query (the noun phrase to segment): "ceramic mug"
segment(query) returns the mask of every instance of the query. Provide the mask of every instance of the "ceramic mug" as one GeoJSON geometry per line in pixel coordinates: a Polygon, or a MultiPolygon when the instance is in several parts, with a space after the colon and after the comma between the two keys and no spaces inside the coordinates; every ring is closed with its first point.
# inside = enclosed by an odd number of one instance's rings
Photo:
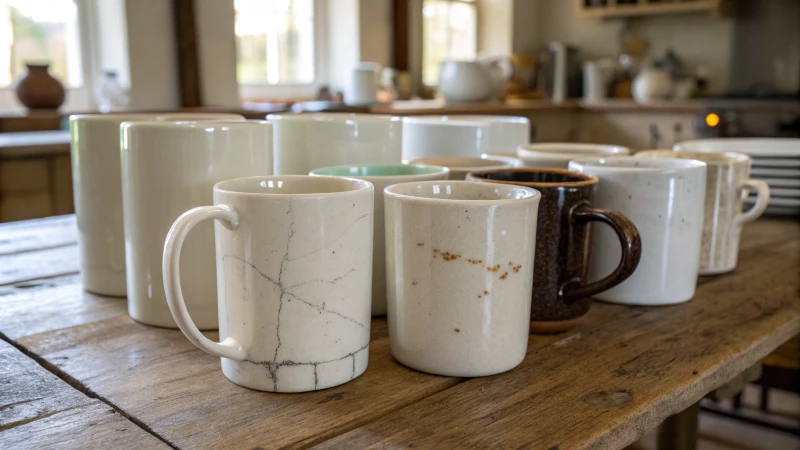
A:
{"type": "Polygon", "coordinates": [[[541,193],[541,199],[538,214],[531,314],[531,333],[553,333],[562,332],[577,326],[589,311],[592,296],[616,286],[628,278],[636,269],[641,253],[641,244],[638,231],[631,221],[619,212],[591,207],[593,193],[598,183],[598,177],[557,169],[518,168],[480,171],[467,174],[467,181],[511,184],[535,189],[541,193]],[[616,233],[620,245],[622,257],[614,271],[603,279],[588,283],[587,279],[591,230],[590,222],[604,222],[616,233]]]}
{"type": "Polygon", "coordinates": [[[425,157],[439,156],[458,157],[477,157],[490,151],[490,124],[484,121],[444,121],[439,117],[407,117],[403,119],[402,157],[405,161],[425,157]]]}
{"type": "Polygon", "coordinates": [[[621,156],[630,154],[630,150],[625,147],[611,145],[572,143],[532,143],[517,147],[517,155],[524,163],[526,167],[556,168],[567,169],[568,165],[571,160],[583,157],[600,156],[621,156]]]}
{"type": "Polygon", "coordinates": [[[306,175],[312,170],[323,167],[356,164],[401,164],[401,154],[402,120],[398,117],[367,114],[333,113],[313,113],[311,114],[272,114],[266,117],[274,126],[275,175],[306,175]]]}
{"type": "Polygon", "coordinates": [[[464,180],[468,173],[473,171],[480,170],[501,169],[515,167],[514,163],[509,160],[475,157],[427,157],[409,160],[409,164],[421,164],[441,166],[449,168],[449,179],[461,181],[464,180]]]}
{"type": "MultiPolygon", "coordinates": [[[[172,314],[183,333],[199,348],[221,358],[223,374],[232,382],[252,389],[274,392],[301,392],[323,389],[345,383],[361,375],[367,367],[370,335],[370,295],[373,219],[373,187],[369,182],[346,178],[298,176],[273,176],[234,179],[217,183],[213,190],[213,205],[191,209],[177,219],[167,235],[163,256],[164,287],[172,314]],[[194,283],[194,279],[182,286],[180,265],[183,242],[192,229],[206,219],[216,219],[215,230],[217,272],[216,278],[219,295],[220,343],[211,341],[201,333],[186,306],[182,289],[194,283]]],[[[204,245],[211,251],[211,241],[205,241],[204,245]]]]}
{"type": "MultiPolygon", "coordinates": [[[[187,209],[211,203],[214,183],[239,176],[271,174],[272,168],[272,125],[265,121],[249,121],[229,122],[207,121],[203,122],[137,122],[122,124],[122,176],[127,278],[128,309],[132,318],[140,323],[173,328],[177,327],[168,308],[161,278],[161,262],[164,240],[174,220],[187,209]]],[[[217,299],[214,281],[215,275],[214,251],[207,243],[213,239],[212,224],[203,224],[184,246],[185,257],[182,266],[183,276],[193,281],[185,287],[190,300],[189,309],[195,322],[204,330],[217,329],[217,299]]]]}
{"type": "Polygon", "coordinates": [[[422,118],[439,120],[445,122],[471,122],[486,123],[489,127],[489,153],[513,152],[513,157],[516,157],[516,150],[518,146],[526,144],[530,141],[530,121],[527,117],[487,115],[451,115],[449,116],[414,116],[417,118],[422,118]]]}
{"type": "MultiPolygon", "coordinates": [[[[594,207],[618,211],[630,219],[640,232],[642,251],[638,267],[626,281],[594,297],[608,302],[637,305],[663,305],[687,302],[694,296],[699,266],[706,178],[706,165],[702,161],[660,158],[611,157],[607,158],[586,158],[570,161],[570,170],[596,176],[600,179],[593,203],[594,207]]],[[[620,259],[620,252],[616,244],[618,238],[611,230],[597,227],[594,232],[589,270],[589,280],[605,278],[616,268],[620,259]]]]}
{"type": "Polygon", "coordinates": [[[125,122],[162,120],[166,121],[189,120],[244,120],[243,116],[231,114],[188,113],[167,114],[118,114],[74,115],[70,117],[72,178],[73,184],[75,211],[77,220],[80,269],[83,286],[88,291],[103,295],[126,296],[125,244],[123,226],[122,199],[122,186],[120,168],[120,125],[125,122]]]}
{"type": "Polygon", "coordinates": [[[430,181],[392,185],[384,190],[386,233],[387,297],[390,348],[393,356],[402,364],[421,371],[448,376],[485,376],[509,370],[518,365],[525,356],[528,340],[537,214],[540,196],[535,190],[517,186],[459,181],[430,181]]]}
{"type": "Polygon", "coordinates": [[[635,157],[651,157],[689,159],[703,161],[707,165],[703,232],[699,271],[700,275],[710,275],[730,272],[735,269],[738,258],[738,248],[743,225],[752,222],[762,215],[768,205],[771,191],[765,182],[749,178],[751,157],[740,153],[720,153],[662,150],[639,151],[635,157]],[[756,189],[758,196],[755,204],[746,212],[742,213],[743,197],[742,193],[749,188],[756,189]]]}
{"type": "Polygon", "coordinates": [[[393,165],[337,166],[318,169],[311,172],[311,176],[338,176],[365,180],[373,184],[375,192],[375,211],[373,243],[372,316],[385,316],[387,311],[386,299],[385,232],[383,190],[390,185],[406,182],[438,180],[448,180],[449,168],[436,166],[411,164],[407,165],[399,164],[393,165]]]}

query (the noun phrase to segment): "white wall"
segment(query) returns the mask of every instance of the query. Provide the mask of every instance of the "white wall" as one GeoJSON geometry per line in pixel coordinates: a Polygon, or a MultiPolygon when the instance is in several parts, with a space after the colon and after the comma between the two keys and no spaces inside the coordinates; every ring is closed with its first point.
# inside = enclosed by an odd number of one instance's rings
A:
{"type": "Polygon", "coordinates": [[[488,55],[507,55],[513,52],[512,44],[514,29],[514,0],[479,0],[477,4],[478,12],[478,53],[488,55]]]}
{"type": "MultiPolygon", "coordinates": [[[[126,0],[94,0],[94,15],[93,19],[97,35],[94,40],[96,61],[94,65],[94,70],[116,70],[118,83],[124,88],[130,88],[130,73],[128,53],[128,28],[126,18],[126,0]]],[[[85,74],[91,77],[97,74],[85,74]]]]}
{"type": "Polygon", "coordinates": [[[128,53],[130,60],[131,107],[150,109],[171,109],[179,106],[178,64],[172,8],[172,2],[160,0],[127,0],[125,6],[128,35],[128,53]]]}

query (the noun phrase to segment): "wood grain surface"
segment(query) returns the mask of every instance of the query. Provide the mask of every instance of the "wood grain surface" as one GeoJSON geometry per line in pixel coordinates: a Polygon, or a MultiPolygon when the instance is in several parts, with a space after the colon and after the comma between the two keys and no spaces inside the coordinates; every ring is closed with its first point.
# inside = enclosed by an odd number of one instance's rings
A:
{"type": "MultiPolygon", "coordinates": [[[[2,226],[0,236],[0,255],[6,255],[30,251],[41,250],[76,244],[76,223],[75,216],[69,215],[29,221],[13,222],[2,226]]],[[[27,266],[27,270],[32,269],[27,266]]],[[[32,273],[28,276],[36,274],[32,273]]]]}
{"type": "Polygon", "coordinates": [[[103,402],[89,397],[70,386],[6,342],[0,341],[0,428],[0,448],[8,449],[75,448],[169,448],[162,442],[129,421],[103,402]]]}
{"type": "MultiPolygon", "coordinates": [[[[575,448],[622,448],[671,415],[681,411],[760,360],[800,330],[800,223],[766,218],[744,229],[739,266],[733,274],[701,278],[696,296],[690,303],[666,307],[631,307],[595,302],[585,322],[573,331],[552,336],[530,336],[528,355],[520,367],[499,376],[471,379],[437,377],[410,370],[396,363],[389,353],[386,320],[373,320],[369,368],[362,377],[339,387],[307,394],[269,394],[238,387],[223,378],[218,359],[197,350],[178,331],[138,325],[128,317],[124,299],[103,298],[83,292],[76,275],[52,277],[49,260],[59,260],[62,247],[22,252],[39,255],[39,261],[17,271],[16,280],[36,280],[0,288],[0,332],[76,388],[118,410],[172,446],[180,448],[241,448],[310,447],[344,448],[413,446],[420,448],[486,447],[575,448]]],[[[86,406],[60,413],[88,423],[103,417],[86,406]]],[[[0,226],[0,242],[6,235],[0,226]]]]}

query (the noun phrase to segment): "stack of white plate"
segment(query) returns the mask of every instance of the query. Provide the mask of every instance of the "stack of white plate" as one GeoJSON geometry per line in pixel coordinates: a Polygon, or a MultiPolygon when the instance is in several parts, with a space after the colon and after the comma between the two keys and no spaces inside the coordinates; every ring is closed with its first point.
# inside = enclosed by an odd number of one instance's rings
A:
{"type": "MultiPolygon", "coordinates": [[[[682,142],[675,145],[675,150],[686,150],[716,152],[735,152],[747,154],[752,158],[751,177],[766,182],[770,188],[771,198],[764,214],[800,216],[800,139],[788,138],[726,138],[721,139],[708,139],[682,142]]],[[[755,194],[753,190],[745,200],[745,206],[749,208],[755,201],[755,194]]]]}

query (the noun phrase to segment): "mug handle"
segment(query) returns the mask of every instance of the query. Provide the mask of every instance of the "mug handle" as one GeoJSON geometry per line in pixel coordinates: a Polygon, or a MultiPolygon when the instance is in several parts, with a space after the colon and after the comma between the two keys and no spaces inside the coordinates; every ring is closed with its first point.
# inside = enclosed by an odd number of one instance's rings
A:
{"type": "Polygon", "coordinates": [[[740,225],[740,226],[753,221],[762,215],[768,205],[770,198],[770,190],[768,185],[764,181],[752,179],[743,180],[743,187],[756,189],[757,193],[757,199],[754,205],[747,211],[736,216],[734,220],[735,225],[740,225]]]}
{"type": "Polygon", "coordinates": [[[641,240],[638,230],[630,220],[619,212],[593,208],[586,204],[582,204],[571,210],[570,218],[578,223],[586,223],[592,221],[602,222],[608,225],[616,232],[622,247],[621,259],[617,268],[608,276],[602,279],[585,285],[581,278],[573,278],[560,286],[558,295],[562,301],[568,304],[572,303],[583,298],[587,298],[609,289],[621,283],[633,274],[638,265],[641,255],[641,240]]]}
{"type": "Polygon", "coordinates": [[[218,219],[223,226],[230,230],[235,230],[238,226],[238,214],[232,207],[225,205],[197,207],[187,211],[177,218],[168,233],[165,242],[162,264],[164,287],[169,308],[175,321],[180,329],[192,343],[205,352],[220,357],[241,361],[245,359],[246,353],[241,344],[231,337],[227,337],[223,342],[217,343],[205,337],[199,330],[191,318],[186,307],[182,292],[180,278],[180,257],[183,243],[189,232],[199,223],[208,219],[218,219]]]}

